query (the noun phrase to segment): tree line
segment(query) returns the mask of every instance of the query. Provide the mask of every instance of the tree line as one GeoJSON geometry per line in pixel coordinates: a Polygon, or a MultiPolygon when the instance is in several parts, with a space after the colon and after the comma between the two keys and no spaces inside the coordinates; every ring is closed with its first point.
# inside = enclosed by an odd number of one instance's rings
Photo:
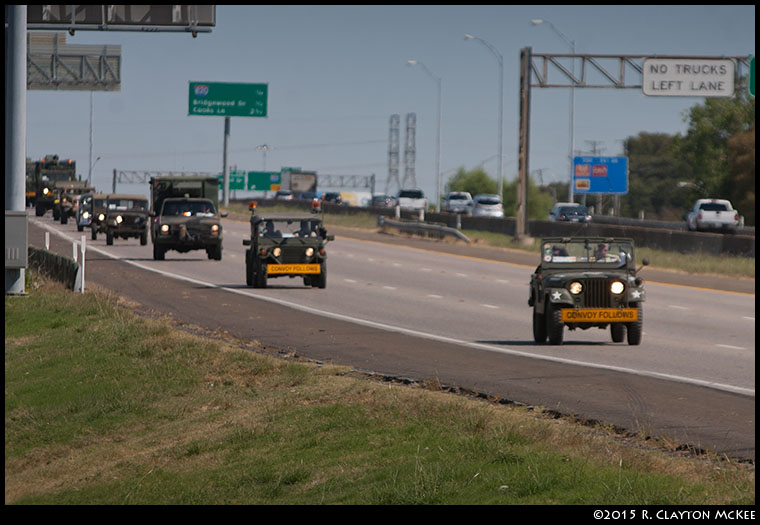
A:
{"type": "MultiPolygon", "coordinates": [[[[744,218],[745,224],[755,226],[755,99],[742,92],[731,98],[709,98],[685,111],[683,120],[688,123],[686,133],[673,135],[643,131],[625,140],[623,145],[624,155],[628,158],[629,176],[628,194],[620,196],[619,215],[623,217],[644,217],[652,219],[674,221],[682,220],[697,198],[717,198],[728,199],[744,218]]],[[[557,182],[539,186],[530,175],[528,183],[528,217],[536,219],[546,219],[553,203],[567,201],[569,194],[568,182],[557,182]]],[[[462,166],[447,182],[445,191],[467,191],[474,195],[480,193],[498,193],[498,183],[482,168],[467,170],[462,166]]],[[[502,197],[506,216],[516,216],[516,189],[517,179],[511,182],[504,181],[502,197]]],[[[602,213],[608,213],[610,207],[606,204],[602,213]]],[[[576,201],[580,201],[583,196],[576,196],[576,201]]],[[[606,202],[613,203],[611,196],[606,202]]]]}

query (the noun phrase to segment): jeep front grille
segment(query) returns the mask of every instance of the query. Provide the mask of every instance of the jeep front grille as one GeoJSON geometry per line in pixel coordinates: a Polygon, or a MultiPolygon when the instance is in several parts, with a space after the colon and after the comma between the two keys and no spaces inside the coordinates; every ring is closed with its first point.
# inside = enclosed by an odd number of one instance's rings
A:
{"type": "Polygon", "coordinates": [[[305,262],[305,247],[298,246],[300,247],[294,248],[282,247],[282,251],[280,259],[283,264],[294,264],[301,263],[305,262]]]}
{"type": "Polygon", "coordinates": [[[587,279],[584,284],[585,307],[607,308],[611,307],[610,293],[609,288],[610,282],[606,279],[587,279]]]}

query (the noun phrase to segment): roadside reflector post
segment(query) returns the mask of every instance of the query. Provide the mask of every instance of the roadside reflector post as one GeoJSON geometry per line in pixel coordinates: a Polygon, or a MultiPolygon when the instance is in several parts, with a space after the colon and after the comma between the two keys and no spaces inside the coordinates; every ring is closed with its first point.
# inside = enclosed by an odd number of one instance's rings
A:
{"type": "Polygon", "coordinates": [[[77,259],[78,247],[76,242],[73,242],[72,246],[73,250],[73,258],[76,263],[77,261],[77,259]]]}
{"type": "Polygon", "coordinates": [[[48,252],[49,250],[50,241],[49,232],[46,231],[45,234],[45,248],[48,252]]]}

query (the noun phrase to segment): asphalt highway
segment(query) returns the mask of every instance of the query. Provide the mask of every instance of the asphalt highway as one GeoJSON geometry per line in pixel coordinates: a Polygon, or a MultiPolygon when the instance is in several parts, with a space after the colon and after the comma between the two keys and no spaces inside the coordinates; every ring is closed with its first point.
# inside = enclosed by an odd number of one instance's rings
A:
{"type": "MultiPolygon", "coordinates": [[[[608,330],[566,331],[563,347],[533,344],[527,286],[537,256],[422,240],[404,239],[375,233],[335,229],[336,241],[328,245],[328,284],[325,290],[304,287],[299,279],[273,278],[266,290],[245,287],[243,238],[248,234],[248,223],[225,219],[223,261],[209,261],[203,251],[185,253],[167,252],[167,261],[152,261],[152,246],[139,246],[137,240],[116,240],[113,246],[87,238],[86,280],[104,286],[146,308],[191,323],[315,359],[349,365],[363,371],[422,380],[436,378],[441,382],[511,401],[547,407],[562,413],[605,422],[633,431],[655,432],[691,445],[744,459],[754,459],[754,281],[724,286],[712,281],[645,268],[647,296],[642,346],[612,343],[608,330]],[[706,287],[745,288],[726,291],[706,287]]],[[[71,242],[82,238],[73,225],[62,226],[48,217],[30,217],[30,245],[43,247],[45,230],[51,231],[51,249],[71,257],[71,242]]]]}

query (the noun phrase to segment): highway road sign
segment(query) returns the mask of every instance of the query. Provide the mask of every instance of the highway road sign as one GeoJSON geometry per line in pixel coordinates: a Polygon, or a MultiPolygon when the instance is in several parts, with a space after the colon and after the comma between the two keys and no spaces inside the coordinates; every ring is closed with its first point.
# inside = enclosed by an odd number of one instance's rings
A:
{"type": "Polygon", "coordinates": [[[710,97],[731,97],[734,93],[734,75],[735,65],[732,59],[695,59],[673,58],[644,58],[642,65],[642,89],[644,94],[650,96],[687,96],[710,97]]]}
{"type": "Polygon", "coordinates": [[[218,116],[231,117],[235,116],[254,117],[267,117],[268,84],[225,83],[209,82],[189,82],[189,101],[188,116],[218,116]]]}
{"type": "Polygon", "coordinates": [[[250,171],[247,175],[247,191],[276,191],[280,189],[281,181],[281,172],[260,172],[250,171]]]}
{"type": "MultiPolygon", "coordinates": [[[[230,171],[229,176],[229,190],[245,190],[245,179],[246,173],[243,171],[230,171]]],[[[219,188],[222,189],[223,181],[223,173],[218,176],[219,180],[219,188]]]]}
{"type": "Polygon", "coordinates": [[[573,162],[573,177],[574,193],[579,194],[628,194],[628,157],[593,157],[575,156],[573,162]]]}

